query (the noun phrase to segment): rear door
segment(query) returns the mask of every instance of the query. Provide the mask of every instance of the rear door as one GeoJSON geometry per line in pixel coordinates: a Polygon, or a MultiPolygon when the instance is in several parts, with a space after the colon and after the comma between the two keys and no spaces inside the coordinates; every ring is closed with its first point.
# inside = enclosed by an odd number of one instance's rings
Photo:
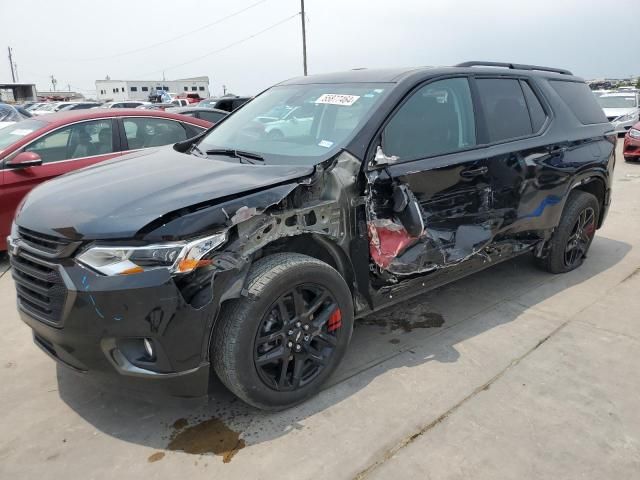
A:
{"type": "MultiPolygon", "coordinates": [[[[121,154],[117,148],[119,141],[114,135],[117,131],[112,119],[105,119],[80,122],[59,128],[44,135],[28,144],[19,151],[29,151],[39,154],[44,164],[38,166],[23,168],[4,168],[3,173],[3,202],[7,202],[10,207],[9,211],[14,212],[23,197],[33,188],[43,182],[63,174],[110,159],[121,154]]],[[[0,220],[0,230],[12,220],[13,212],[10,218],[0,220]]],[[[0,232],[3,236],[9,232],[0,232]]]]}

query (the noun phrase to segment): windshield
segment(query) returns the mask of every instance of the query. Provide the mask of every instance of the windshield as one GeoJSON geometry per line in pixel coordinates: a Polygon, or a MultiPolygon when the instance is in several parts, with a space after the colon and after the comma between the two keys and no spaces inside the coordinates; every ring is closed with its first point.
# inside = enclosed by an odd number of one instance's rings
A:
{"type": "Polygon", "coordinates": [[[27,119],[15,124],[0,129],[0,151],[12,144],[20,140],[34,131],[44,127],[47,123],[37,120],[27,119]]]}
{"type": "Polygon", "coordinates": [[[630,95],[628,96],[603,96],[596,98],[602,108],[632,108],[637,106],[636,95],[630,95]]]}
{"type": "Polygon", "coordinates": [[[343,147],[365,121],[388,89],[388,84],[361,84],[318,84],[277,86],[268,90],[231,115],[205,136],[198,146],[203,151],[220,149],[244,151],[259,154],[269,163],[292,164],[315,164],[343,147]]]}

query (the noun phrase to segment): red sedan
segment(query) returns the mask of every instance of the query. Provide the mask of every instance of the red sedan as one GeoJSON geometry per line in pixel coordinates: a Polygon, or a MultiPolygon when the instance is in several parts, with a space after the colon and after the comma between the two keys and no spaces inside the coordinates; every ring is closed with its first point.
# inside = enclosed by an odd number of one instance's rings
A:
{"type": "Polygon", "coordinates": [[[0,129],[0,251],[6,250],[6,238],[9,233],[16,208],[25,195],[38,184],[55,177],[135,150],[172,144],[194,136],[213,125],[210,121],[159,111],[150,111],[134,109],[93,109],[64,112],[25,120],[0,129]]]}
{"type": "Polygon", "coordinates": [[[640,160],[640,122],[634,125],[626,134],[624,140],[623,151],[623,155],[626,161],[636,160],[640,160]]]}

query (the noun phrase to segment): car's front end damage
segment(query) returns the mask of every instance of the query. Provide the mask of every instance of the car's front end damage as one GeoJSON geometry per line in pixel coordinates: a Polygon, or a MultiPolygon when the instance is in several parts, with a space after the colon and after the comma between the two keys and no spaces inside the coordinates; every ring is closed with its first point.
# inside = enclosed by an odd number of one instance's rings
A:
{"type": "MultiPolygon", "coordinates": [[[[313,254],[328,256],[337,269],[352,273],[347,254],[353,231],[350,211],[361,163],[344,150],[328,161],[303,171],[305,175],[216,200],[181,206],[143,225],[129,238],[108,239],[81,234],[79,225],[60,224],[60,228],[43,228],[38,225],[29,198],[18,215],[10,238],[10,254],[21,317],[33,330],[35,343],[56,360],[78,372],[86,373],[103,384],[114,388],[184,397],[202,397],[208,393],[210,370],[210,344],[218,313],[223,302],[246,295],[245,278],[254,260],[286,246],[313,254]]],[[[266,167],[245,165],[241,169],[259,170],[266,167]]]]}

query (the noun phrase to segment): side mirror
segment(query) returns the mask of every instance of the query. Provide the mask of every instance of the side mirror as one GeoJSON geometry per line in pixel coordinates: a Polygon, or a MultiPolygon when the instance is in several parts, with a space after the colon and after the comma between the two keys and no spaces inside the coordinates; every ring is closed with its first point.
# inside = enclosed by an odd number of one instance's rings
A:
{"type": "Polygon", "coordinates": [[[6,164],[8,167],[15,168],[25,168],[42,165],[42,160],[40,156],[35,152],[23,151],[18,154],[6,164]]]}

